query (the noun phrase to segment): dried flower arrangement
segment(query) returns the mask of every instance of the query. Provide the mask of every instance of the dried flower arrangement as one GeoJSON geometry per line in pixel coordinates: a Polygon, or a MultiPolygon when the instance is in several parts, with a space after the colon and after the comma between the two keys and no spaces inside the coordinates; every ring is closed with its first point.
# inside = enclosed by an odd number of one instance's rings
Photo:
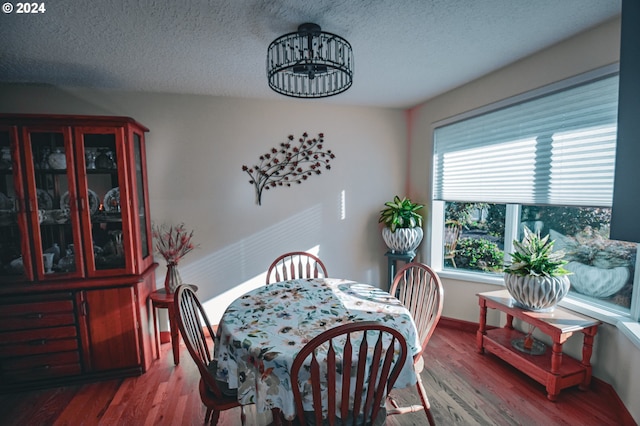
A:
{"type": "Polygon", "coordinates": [[[152,235],[155,240],[155,250],[166,260],[168,264],[178,264],[183,257],[197,247],[192,241],[194,232],[186,230],[184,223],[176,225],[169,225],[165,224],[159,225],[153,225],[152,230],[152,235]]]}
{"type": "Polygon", "coordinates": [[[262,190],[280,186],[290,186],[294,183],[300,184],[311,176],[321,174],[322,169],[331,169],[329,162],[336,157],[331,150],[324,150],[324,134],[320,132],[316,138],[311,138],[305,131],[296,143],[293,135],[288,135],[288,141],[280,144],[280,148],[273,148],[267,153],[259,156],[259,163],[251,167],[243,165],[241,169],[251,177],[249,183],[255,186],[257,204],[261,205],[262,190]]]}

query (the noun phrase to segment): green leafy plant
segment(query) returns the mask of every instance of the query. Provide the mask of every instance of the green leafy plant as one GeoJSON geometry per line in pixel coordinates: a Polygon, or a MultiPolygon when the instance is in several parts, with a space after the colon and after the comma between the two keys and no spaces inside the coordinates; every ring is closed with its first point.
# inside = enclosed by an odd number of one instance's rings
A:
{"type": "Polygon", "coordinates": [[[469,203],[451,202],[447,202],[445,209],[445,219],[448,221],[452,221],[464,226],[465,227],[471,223],[471,219],[473,212],[477,209],[482,209],[487,205],[484,203],[469,203]]]}
{"type": "Polygon", "coordinates": [[[502,268],[503,260],[503,251],[499,248],[497,244],[486,239],[470,238],[463,238],[458,241],[456,249],[455,261],[459,268],[474,270],[479,270],[485,272],[497,272],[502,268]]]}
{"type": "Polygon", "coordinates": [[[506,204],[498,204],[488,203],[487,206],[487,213],[486,224],[487,230],[490,235],[501,237],[505,235],[506,209],[506,204]]]}
{"type": "Polygon", "coordinates": [[[513,263],[504,269],[504,272],[520,276],[528,276],[526,275],[552,277],[570,274],[571,273],[562,267],[568,262],[562,259],[565,254],[563,250],[553,252],[554,240],[550,240],[548,234],[542,239],[539,233],[534,233],[525,226],[523,239],[521,242],[514,240],[515,253],[510,253],[513,263]]]}
{"type": "Polygon", "coordinates": [[[599,230],[606,227],[610,223],[611,215],[611,208],[560,207],[538,206],[524,206],[522,210],[522,221],[540,220],[544,223],[543,234],[547,233],[551,228],[565,235],[575,235],[582,231],[585,227],[589,227],[595,230],[599,230]]]}
{"type": "Polygon", "coordinates": [[[397,196],[395,196],[393,201],[385,203],[386,208],[381,211],[380,214],[379,223],[384,223],[393,233],[398,228],[412,228],[422,226],[422,216],[416,212],[424,207],[422,204],[414,203],[409,199],[405,197],[401,199],[397,196]]]}

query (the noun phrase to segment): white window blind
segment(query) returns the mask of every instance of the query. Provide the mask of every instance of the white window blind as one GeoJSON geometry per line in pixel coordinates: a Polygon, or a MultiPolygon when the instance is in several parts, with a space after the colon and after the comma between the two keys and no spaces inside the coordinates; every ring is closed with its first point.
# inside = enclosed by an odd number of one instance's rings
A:
{"type": "Polygon", "coordinates": [[[434,129],[434,199],[452,201],[479,201],[497,203],[610,207],[612,200],[615,158],[618,91],[618,74],[552,93],[434,129]]]}

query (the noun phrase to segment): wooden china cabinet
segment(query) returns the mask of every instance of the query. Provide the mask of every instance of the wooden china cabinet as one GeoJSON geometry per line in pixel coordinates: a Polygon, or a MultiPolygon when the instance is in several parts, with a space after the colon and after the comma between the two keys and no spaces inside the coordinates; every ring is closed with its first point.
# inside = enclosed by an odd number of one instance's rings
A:
{"type": "Polygon", "coordinates": [[[6,392],[24,388],[59,385],[75,382],[136,375],[146,372],[153,358],[154,337],[147,297],[155,288],[155,264],[153,260],[144,143],[146,128],[132,119],[123,117],[0,114],[0,391],[6,392]]]}

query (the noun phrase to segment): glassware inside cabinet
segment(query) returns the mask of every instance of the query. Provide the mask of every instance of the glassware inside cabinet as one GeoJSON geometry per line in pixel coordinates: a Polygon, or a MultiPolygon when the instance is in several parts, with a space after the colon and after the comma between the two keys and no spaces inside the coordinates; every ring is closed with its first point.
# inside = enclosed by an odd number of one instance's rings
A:
{"type": "Polygon", "coordinates": [[[123,232],[122,212],[120,202],[120,185],[117,166],[118,160],[116,138],[116,134],[96,134],[84,133],[83,139],[85,158],[87,188],[91,218],[91,240],[93,247],[94,266],[95,270],[121,269],[125,267],[125,256],[124,249],[126,241],[122,240],[127,237],[123,232]],[[98,199],[95,208],[91,201],[94,196],[98,199]]]}
{"type": "Polygon", "coordinates": [[[15,189],[16,187],[14,178],[13,161],[11,152],[10,135],[8,131],[2,130],[0,133],[0,281],[4,277],[22,277],[26,274],[21,249],[23,236],[18,221],[18,212],[17,204],[18,196],[15,189]]]}
{"type": "Polygon", "coordinates": [[[30,137],[35,186],[35,196],[37,204],[39,239],[41,245],[43,272],[45,276],[49,274],[70,273],[77,271],[76,260],[73,249],[74,244],[78,237],[76,229],[77,214],[73,214],[77,208],[70,192],[70,182],[74,181],[69,177],[74,169],[68,167],[65,143],[63,133],[57,132],[31,132],[30,137]],[[62,260],[70,253],[73,255],[64,262],[62,260]]]}

